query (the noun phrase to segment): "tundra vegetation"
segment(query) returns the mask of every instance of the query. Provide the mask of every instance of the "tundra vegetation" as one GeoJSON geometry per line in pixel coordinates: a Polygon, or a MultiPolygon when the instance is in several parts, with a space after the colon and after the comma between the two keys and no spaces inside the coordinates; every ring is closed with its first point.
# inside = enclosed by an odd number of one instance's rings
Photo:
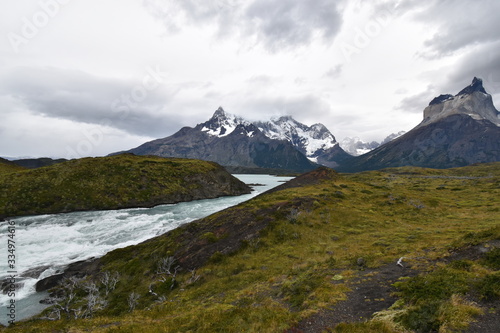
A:
{"type": "Polygon", "coordinates": [[[0,175],[7,173],[11,173],[12,172],[25,170],[26,169],[13,163],[7,160],[0,158],[0,175]]]}
{"type": "MultiPolygon", "coordinates": [[[[339,174],[331,170],[313,171],[299,187],[290,187],[259,196],[251,200],[189,224],[138,245],[112,251],[100,259],[99,271],[82,279],[72,293],[66,281],[52,291],[53,295],[73,295],[71,301],[80,312],[76,320],[73,311],[66,311],[68,296],[40,316],[58,320],[33,319],[17,323],[5,331],[10,332],[272,332],[298,331],[305,322],[315,326],[315,318],[327,318],[338,305],[350,300],[358,287],[374,281],[385,282],[380,273],[387,266],[401,270],[401,278],[386,283],[391,302],[362,321],[353,312],[351,320],[333,325],[324,324],[319,331],[344,332],[454,332],[462,330],[489,315],[499,316],[497,306],[500,300],[500,208],[497,203],[500,192],[500,162],[445,170],[404,167],[352,174],[339,174]],[[103,282],[114,276],[119,280],[112,286],[103,282]]],[[[362,305],[384,304],[388,300],[364,298],[362,305]]]]}
{"type": "Polygon", "coordinates": [[[161,204],[210,198],[227,195],[235,195],[250,193],[250,189],[215,163],[196,160],[150,156],[135,156],[130,153],[109,157],[77,159],[41,168],[29,170],[0,162],[0,216],[13,216],[68,212],[73,211],[115,209],[137,207],[148,207],[161,204]]]}

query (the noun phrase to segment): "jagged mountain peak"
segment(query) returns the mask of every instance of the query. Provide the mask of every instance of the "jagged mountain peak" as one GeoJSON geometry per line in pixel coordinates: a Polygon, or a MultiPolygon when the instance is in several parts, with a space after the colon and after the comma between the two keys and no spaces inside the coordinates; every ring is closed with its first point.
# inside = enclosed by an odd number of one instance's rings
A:
{"type": "Polygon", "coordinates": [[[222,118],[226,118],[227,116],[225,110],[221,107],[223,106],[219,106],[219,107],[214,113],[212,117],[212,119],[216,118],[218,119],[222,118]]]}
{"type": "Polygon", "coordinates": [[[282,123],[290,121],[296,122],[294,118],[292,116],[288,115],[285,115],[281,116],[275,116],[271,117],[270,121],[273,122],[278,123],[282,123]]]}
{"type": "Polygon", "coordinates": [[[332,133],[323,125],[318,123],[311,126],[309,126],[297,121],[292,116],[282,116],[278,118],[274,117],[269,121],[256,123],[257,127],[267,136],[273,139],[286,140],[292,142],[296,148],[313,161],[318,154],[318,151],[324,151],[330,149],[338,144],[332,133]]]}
{"type": "Polygon", "coordinates": [[[219,107],[208,121],[198,124],[195,128],[185,127],[169,137],[148,142],[129,151],[138,154],[153,154],[161,156],[171,156],[209,160],[231,167],[244,167],[253,168],[258,167],[294,170],[305,170],[313,168],[319,163],[331,167],[335,167],[343,161],[352,157],[339,146],[334,137],[324,125],[317,123],[310,127],[297,121],[290,116],[284,116],[263,122],[250,122],[241,117],[232,114],[219,107]]]}
{"type": "Polygon", "coordinates": [[[482,93],[487,94],[487,93],[483,86],[483,82],[482,79],[475,77],[474,76],[472,83],[459,92],[456,96],[458,96],[468,94],[472,94],[472,93],[477,91],[482,93]]]}
{"type": "Polygon", "coordinates": [[[480,78],[474,77],[471,84],[463,89],[456,95],[447,94],[441,95],[433,99],[424,111],[424,118],[419,126],[425,126],[455,114],[461,114],[466,115],[476,120],[487,120],[500,127],[500,122],[499,113],[494,106],[491,95],[487,93],[480,78]]]}
{"type": "Polygon", "coordinates": [[[196,128],[212,136],[216,136],[221,137],[226,136],[230,134],[240,125],[250,125],[250,123],[242,118],[234,115],[225,111],[222,107],[219,107],[214,113],[212,117],[208,121],[198,125],[196,128]]]}
{"type": "Polygon", "coordinates": [[[429,105],[433,105],[440,104],[446,101],[454,98],[454,96],[450,94],[442,94],[437,97],[434,98],[429,104],[429,105]]]}
{"type": "Polygon", "coordinates": [[[433,168],[450,168],[479,163],[495,162],[500,160],[500,114],[493,104],[492,97],[485,91],[481,80],[476,77],[469,86],[462,90],[456,95],[441,95],[433,100],[424,110],[424,120],[417,126],[400,137],[385,144],[366,154],[347,161],[337,170],[352,172],[410,165],[415,166],[433,168]]]}

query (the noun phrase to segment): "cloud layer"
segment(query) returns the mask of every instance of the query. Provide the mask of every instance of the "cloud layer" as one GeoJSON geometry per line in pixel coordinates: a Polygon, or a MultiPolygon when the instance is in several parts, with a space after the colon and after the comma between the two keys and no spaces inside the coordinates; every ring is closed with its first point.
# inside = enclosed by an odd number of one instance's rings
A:
{"type": "Polygon", "coordinates": [[[193,126],[207,119],[220,106],[233,113],[255,120],[288,114],[307,124],[324,123],[340,141],[344,136],[357,136],[368,141],[381,140],[391,133],[410,129],[421,121],[423,108],[438,94],[457,92],[470,83],[474,76],[481,77],[498,107],[500,100],[500,23],[497,19],[500,3],[494,0],[468,1],[333,0],[165,0],[112,0],[99,4],[95,1],[31,0],[0,5],[0,28],[7,36],[18,36],[27,40],[16,49],[7,37],[0,41],[0,155],[66,156],[69,147],[92,156],[130,148],[151,139],[168,136],[184,126],[193,126]],[[89,133],[103,133],[102,142],[85,151],[89,133]],[[51,12],[46,9],[49,2],[59,6],[51,12]],[[346,57],[346,44],[354,52],[346,57]]]}

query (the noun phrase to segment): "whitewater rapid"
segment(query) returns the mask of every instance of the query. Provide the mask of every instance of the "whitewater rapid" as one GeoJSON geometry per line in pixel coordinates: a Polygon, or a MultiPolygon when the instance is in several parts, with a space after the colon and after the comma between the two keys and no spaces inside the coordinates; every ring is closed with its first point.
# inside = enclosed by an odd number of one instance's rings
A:
{"type": "MultiPolygon", "coordinates": [[[[162,205],[151,208],[142,208],[102,211],[80,212],[22,217],[9,219],[15,226],[16,283],[15,298],[18,308],[16,320],[33,315],[27,308],[31,306],[40,309],[39,305],[31,303],[37,302],[46,295],[35,291],[36,282],[62,270],[70,263],[94,257],[100,257],[110,251],[139,243],[173,229],[181,225],[243,202],[274,187],[292,178],[266,175],[234,175],[247,184],[261,184],[265,186],[255,186],[251,194],[232,197],[225,197],[166,205],[162,205]]],[[[2,250],[0,256],[0,282],[9,276],[7,247],[3,250],[8,241],[8,222],[0,222],[0,242],[2,250]]],[[[0,323],[6,324],[6,305],[13,299],[3,292],[0,296],[0,323]]]]}

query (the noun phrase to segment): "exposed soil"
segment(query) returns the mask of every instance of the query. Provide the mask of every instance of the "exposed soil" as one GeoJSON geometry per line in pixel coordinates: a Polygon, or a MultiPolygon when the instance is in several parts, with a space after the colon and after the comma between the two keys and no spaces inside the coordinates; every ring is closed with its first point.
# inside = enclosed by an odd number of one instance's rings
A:
{"type": "Polygon", "coordinates": [[[347,295],[347,299],[338,303],[332,308],[321,311],[302,321],[295,327],[287,332],[322,332],[328,328],[332,328],[343,322],[354,323],[369,320],[374,313],[386,309],[398,299],[391,294],[396,291],[392,284],[396,282],[400,277],[408,277],[417,275],[418,271],[414,270],[409,267],[404,267],[398,266],[396,262],[373,269],[368,269],[359,272],[359,276],[349,283],[349,287],[353,290],[347,295]]]}
{"type": "MultiPolygon", "coordinates": [[[[285,331],[285,333],[304,333],[323,332],[328,329],[332,329],[341,323],[352,323],[368,321],[375,313],[389,308],[398,298],[392,295],[396,290],[392,285],[401,277],[410,277],[418,275],[420,271],[411,267],[401,267],[395,262],[380,267],[359,272],[358,276],[348,284],[352,291],[347,294],[347,299],[338,303],[332,308],[323,310],[303,320],[293,327],[285,331]]],[[[500,333],[500,300],[491,302],[471,296],[471,300],[484,310],[484,314],[476,319],[464,333],[500,333]]],[[[447,257],[437,261],[447,263],[456,260],[479,260],[492,248],[500,246],[500,239],[480,245],[472,246],[452,253],[447,257]]]]}
{"type": "Polygon", "coordinates": [[[490,302],[479,301],[478,304],[486,312],[481,317],[477,318],[478,321],[471,324],[469,328],[463,333],[496,333],[500,332],[500,301],[490,302]]]}

